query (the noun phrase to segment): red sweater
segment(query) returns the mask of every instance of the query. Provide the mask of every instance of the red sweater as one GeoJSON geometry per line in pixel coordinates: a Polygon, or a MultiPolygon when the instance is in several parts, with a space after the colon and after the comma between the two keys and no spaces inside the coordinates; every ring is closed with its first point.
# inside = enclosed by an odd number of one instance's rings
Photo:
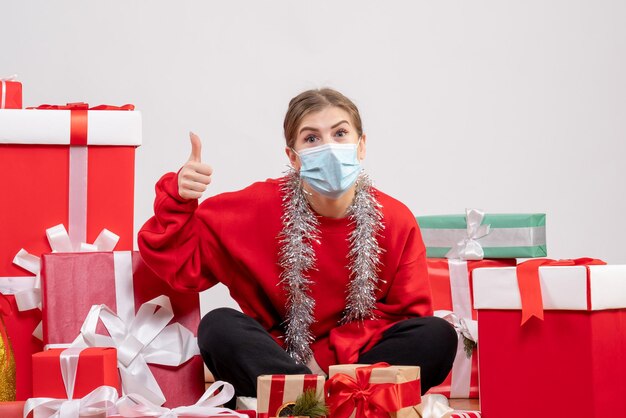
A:
{"type": "MultiPolygon", "coordinates": [[[[138,234],[138,243],[143,259],[156,273],[176,289],[197,292],[207,289],[219,282],[227,286],[233,299],[237,301],[244,313],[254,318],[283,346],[286,293],[279,281],[281,269],[278,263],[280,245],[277,237],[282,229],[282,198],[279,178],[256,183],[240,191],[222,194],[208,198],[199,205],[196,200],[183,200],[178,194],[177,175],[169,172],[156,184],[155,216],[149,219],[138,234]]],[[[372,347],[380,338],[383,331],[395,323],[411,317],[432,315],[431,298],[426,266],[425,249],[416,220],[406,205],[375,189],[376,196],[382,207],[384,227],[378,244],[383,248],[375,313],[377,319],[338,325],[344,311],[349,275],[347,254],[349,249],[347,238],[351,229],[348,218],[336,219],[318,216],[320,223],[320,243],[313,244],[316,256],[316,269],[309,272],[312,283],[310,290],[316,303],[314,311],[315,321],[310,329],[317,340],[311,346],[319,366],[327,372],[329,364],[355,363],[360,353],[372,347]]]]}

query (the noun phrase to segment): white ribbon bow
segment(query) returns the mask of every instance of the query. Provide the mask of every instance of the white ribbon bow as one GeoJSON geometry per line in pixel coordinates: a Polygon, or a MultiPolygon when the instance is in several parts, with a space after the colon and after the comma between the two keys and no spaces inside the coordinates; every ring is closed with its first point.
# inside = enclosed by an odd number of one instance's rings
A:
{"type": "Polygon", "coordinates": [[[446,310],[438,310],[434,312],[434,316],[444,319],[452,325],[460,336],[462,336],[469,340],[470,340],[477,344],[478,342],[478,330],[477,321],[469,318],[461,318],[457,316],[454,312],[446,310]]]}
{"type": "Polygon", "coordinates": [[[489,234],[490,232],[490,225],[481,225],[485,214],[484,212],[476,209],[466,209],[466,222],[467,236],[453,246],[446,255],[446,258],[468,260],[482,260],[484,257],[484,252],[482,246],[477,240],[489,234]]]}
{"type": "Polygon", "coordinates": [[[0,81],[13,81],[17,80],[18,77],[17,74],[13,74],[13,75],[6,77],[4,77],[0,78],[0,81]]]}
{"type": "Polygon", "coordinates": [[[119,399],[117,406],[120,415],[128,418],[139,417],[177,418],[182,415],[204,417],[222,415],[246,418],[246,415],[240,414],[232,410],[219,406],[226,403],[233,397],[235,392],[233,386],[229,383],[221,381],[217,381],[210,386],[196,404],[189,406],[184,406],[171,409],[158,406],[137,394],[126,395],[119,399]],[[213,397],[214,392],[221,388],[223,389],[213,397]]]}
{"type": "Polygon", "coordinates": [[[30,413],[33,412],[33,418],[78,418],[82,415],[90,415],[98,413],[103,413],[107,416],[112,415],[116,412],[116,403],[118,399],[118,394],[115,388],[108,386],[101,386],[90,393],[81,399],[74,400],[47,398],[32,398],[27,400],[24,407],[24,418],[27,418],[30,413]]]}
{"type": "MultiPolygon", "coordinates": [[[[14,258],[13,263],[34,275],[34,281],[18,282],[29,278],[19,277],[0,277],[0,293],[7,294],[14,294],[17,306],[19,311],[25,311],[33,309],[41,309],[41,282],[40,278],[41,264],[40,258],[21,248],[14,258]]],[[[68,233],[63,224],[59,224],[46,230],[46,235],[52,252],[80,252],[103,251],[112,251],[119,240],[119,236],[104,228],[92,244],[82,243],[72,244],[68,233]]],[[[32,334],[42,340],[41,322],[32,334]]]]}
{"type": "Polygon", "coordinates": [[[81,333],[72,344],[73,347],[115,347],[118,352],[118,365],[125,394],[136,393],[161,406],[166,400],[160,387],[146,363],[170,366],[179,366],[199,353],[195,337],[192,332],[178,323],[168,324],[174,316],[169,298],[162,295],[143,304],[129,323],[125,323],[122,319],[105,305],[93,305],[81,328],[81,333]],[[98,319],[102,322],[110,335],[104,335],[96,333],[98,319]]]}

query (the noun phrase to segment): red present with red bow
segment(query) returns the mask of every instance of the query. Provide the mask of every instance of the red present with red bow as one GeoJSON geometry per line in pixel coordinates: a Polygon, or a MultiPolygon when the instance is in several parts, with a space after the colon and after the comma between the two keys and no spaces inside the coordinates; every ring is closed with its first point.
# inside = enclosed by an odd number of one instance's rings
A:
{"type": "Polygon", "coordinates": [[[281,409],[288,404],[295,402],[298,397],[307,390],[315,390],[320,399],[324,399],[324,377],[314,374],[307,375],[262,375],[257,378],[257,412],[258,418],[269,418],[278,416],[281,409]]]}
{"type": "Polygon", "coordinates": [[[415,366],[391,366],[385,363],[378,363],[373,365],[335,365],[329,367],[329,378],[325,385],[326,401],[330,411],[330,416],[334,418],[410,418],[420,417],[416,408],[421,402],[420,369],[415,366]]]}
{"type": "MultiPolygon", "coordinates": [[[[61,223],[68,228],[71,242],[69,251],[75,251],[85,242],[93,243],[105,227],[121,237],[116,249],[131,250],[133,245],[134,183],[134,153],[141,140],[141,114],[131,110],[132,106],[105,110],[100,107],[89,109],[83,104],[75,104],[59,110],[31,109],[0,109],[0,175],[4,179],[0,184],[0,195],[6,197],[0,201],[0,228],[3,238],[0,242],[0,292],[8,296],[16,307],[14,295],[36,292],[35,271],[24,269],[13,262],[17,253],[22,249],[35,256],[51,251],[46,235],[46,229],[61,223]]],[[[17,400],[23,400],[31,396],[31,355],[42,350],[41,342],[32,336],[41,318],[36,302],[15,310],[7,329],[15,347],[18,379],[17,400]]]]}
{"type": "Polygon", "coordinates": [[[10,77],[0,78],[0,109],[22,109],[22,84],[17,79],[16,75],[10,77]]]}
{"type": "Polygon", "coordinates": [[[484,267],[496,267],[513,266],[517,263],[515,259],[484,260],[476,261],[453,260],[438,258],[428,258],[427,264],[432,294],[432,302],[435,315],[447,320],[456,328],[459,339],[455,361],[451,371],[443,383],[429,390],[428,394],[441,394],[449,398],[479,398],[478,359],[476,312],[472,307],[472,285],[471,276],[474,269],[484,267]]]}
{"type": "Polygon", "coordinates": [[[480,347],[479,358],[481,385],[481,412],[487,416],[517,418],[533,416],[540,410],[542,416],[594,418],[610,416],[626,416],[626,378],[626,358],[623,351],[626,346],[626,265],[603,265],[599,260],[580,259],[576,260],[530,260],[515,267],[475,269],[473,273],[474,307],[478,310],[480,347]],[[528,394],[529,401],[520,402],[520,394],[528,394]]]}
{"type": "Polygon", "coordinates": [[[44,341],[49,344],[78,344],[82,346],[112,346],[118,348],[118,362],[124,393],[138,393],[156,404],[171,407],[194,404],[204,392],[204,369],[195,338],[200,319],[199,297],[197,293],[182,293],[173,290],[144,264],[138,252],[114,251],[116,252],[64,253],[47,254],[43,256],[42,275],[44,341]]]}

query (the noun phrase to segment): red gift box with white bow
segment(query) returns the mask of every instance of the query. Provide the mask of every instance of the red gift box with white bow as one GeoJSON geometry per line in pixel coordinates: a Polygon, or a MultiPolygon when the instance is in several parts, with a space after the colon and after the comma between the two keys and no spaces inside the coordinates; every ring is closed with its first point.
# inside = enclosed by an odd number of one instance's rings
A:
{"type": "Polygon", "coordinates": [[[138,393],[155,404],[169,407],[193,404],[204,392],[204,368],[195,337],[200,320],[199,294],[177,292],[159,278],[146,266],[138,252],[115,251],[109,252],[64,253],[45,254],[42,258],[43,330],[44,342],[51,346],[64,345],[100,347],[117,347],[118,364],[124,393],[138,393]]]}
{"type": "Polygon", "coordinates": [[[41,342],[32,335],[41,319],[37,299],[39,292],[37,282],[38,261],[34,259],[27,262],[30,267],[26,269],[24,263],[14,263],[15,256],[21,249],[25,250],[22,255],[35,257],[52,250],[46,236],[46,229],[61,224],[67,227],[71,241],[69,252],[80,250],[81,243],[93,243],[104,228],[114,232],[120,237],[117,249],[131,250],[133,245],[134,181],[134,149],[141,144],[141,113],[131,110],[132,106],[119,107],[101,106],[91,109],[84,103],[56,108],[48,106],[44,109],[0,109],[0,184],[0,212],[2,216],[0,220],[0,292],[6,295],[15,309],[6,328],[13,343],[17,368],[17,400],[23,400],[31,396],[31,355],[42,350],[41,342]],[[28,301],[20,305],[14,298],[28,301]]]}

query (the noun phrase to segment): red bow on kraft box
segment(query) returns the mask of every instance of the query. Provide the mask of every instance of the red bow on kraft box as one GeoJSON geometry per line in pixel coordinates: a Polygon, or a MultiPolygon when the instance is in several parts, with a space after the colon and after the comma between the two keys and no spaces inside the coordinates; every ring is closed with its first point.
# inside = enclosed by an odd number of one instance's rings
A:
{"type": "Polygon", "coordinates": [[[413,407],[421,403],[419,367],[413,366],[391,366],[386,363],[378,363],[371,365],[343,365],[331,366],[329,372],[329,379],[326,383],[325,390],[330,413],[333,418],[347,418],[352,417],[359,418],[418,417],[417,411],[413,407]]]}
{"type": "Polygon", "coordinates": [[[544,259],[536,259],[525,261],[517,266],[517,279],[520,293],[522,308],[522,314],[521,325],[525,323],[533,316],[543,320],[544,316],[543,311],[543,300],[541,290],[539,275],[539,267],[544,266],[578,266],[601,265],[607,265],[604,261],[598,259],[588,258],[579,258],[577,259],[560,260],[544,259]]]}

